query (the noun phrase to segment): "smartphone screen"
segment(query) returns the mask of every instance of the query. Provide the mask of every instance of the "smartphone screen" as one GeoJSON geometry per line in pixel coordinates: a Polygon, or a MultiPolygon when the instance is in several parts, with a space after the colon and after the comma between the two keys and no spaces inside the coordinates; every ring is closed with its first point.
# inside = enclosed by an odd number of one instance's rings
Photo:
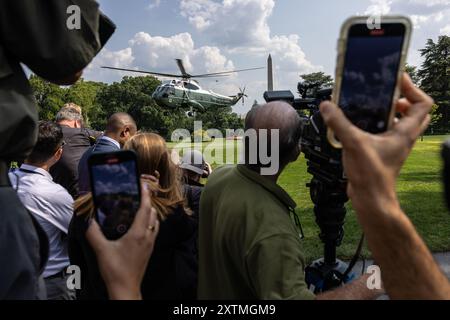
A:
{"type": "Polygon", "coordinates": [[[130,151],[121,151],[107,154],[93,154],[89,160],[89,165],[91,176],[91,181],[97,220],[105,235],[109,239],[117,239],[124,235],[132,225],[135,216],[140,204],[140,186],[137,172],[136,157],[134,153],[130,151]]]}
{"type": "Polygon", "coordinates": [[[350,28],[347,40],[339,99],[338,103],[350,121],[363,130],[372,133],[379,133],[387,130],[389,123],[393,101],[397,84],[397,79],[401,61],[405,38],[406,26],[400,23],[381,24],[381,29],[370,30],[366,24],[355,24],[350,28]]]}

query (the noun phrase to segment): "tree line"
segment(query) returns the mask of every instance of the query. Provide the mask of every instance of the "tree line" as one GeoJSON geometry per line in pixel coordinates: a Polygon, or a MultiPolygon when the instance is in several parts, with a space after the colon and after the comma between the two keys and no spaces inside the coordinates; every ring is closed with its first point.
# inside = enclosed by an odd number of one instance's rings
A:
{"type": "MultiPolygon", "coordinates": [[[[185,116],[187,110],[177,109],[170,109],[161,107],[152,99],[152,93],[161,83],[158,79],[152,76],[129,77],[125,76],[121,81],[110,84],[81,80],[71,87],[62,87],[50,83],[32,74],[30,80],[38,106],[40,120],[54,120],[57,113],[64,104],[70,102],[78,104],[82,107],[85,125],[96,130],[103,131],[110,115],[117,112],[126,112],[134,118],[140,130],[157,133],[168,139],[173,131],[178,128],[185,128],[192,131],[194,127],[194,118],[185,116]]],[[[230,129],[239,129],[243,127],[242,119],[230,107],[211,110],[196,114],[195,121],[203,121],[203,128],[213,128],[221,130],[230,129]]]]}
{"type": "MultiPolygon", "coordinates": [[[[141,130],[156,132],[169,139],[172,131],[178,128],[193,128],[194,119],[186,116],[186,110],[162,108],[150,97],[154,91],[161,83],[157,78],[150,76],[132,77],[126,76],[121,81],[110,84],[81,80],[71,87],[62,87],[49,83],[32,74],[30,80],[38,106],[40,120],[53,120],[62,105],[68,102],[72,102],[82,106],[86,124],[90,127],[97,130],[104,130],[107,118],[115,112],[126,112],[133,116],[141,130]]],[[[423,61],[421,67],[407,65],[407,71],[411,76],[414,82],[436,101],[432,111],[432,120],[428,133],[441,134],[450,132],[450,36],[440,36],[436,42],[429,38],[424,48],[420,50],[423,61]]],[[[213,128],[221,130],[243,128],[243,119],[233,112],[231,108],[208,110],[202,113],[198,113],[195,120],[202,120],[204,128],[213,128]]],[[[301,75],[304,85],[313,84],[321,86],[328,86],[334,82],[332,77],[322,72],[301,75]]]]}

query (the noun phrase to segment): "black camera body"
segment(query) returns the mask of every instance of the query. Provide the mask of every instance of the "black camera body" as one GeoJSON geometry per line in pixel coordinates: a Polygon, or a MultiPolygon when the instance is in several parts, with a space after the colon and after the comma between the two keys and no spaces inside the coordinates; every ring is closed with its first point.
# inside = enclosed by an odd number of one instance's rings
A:
{"type": "Polygon", "coordinates": [[[300,113],[302,129],[301,144],[301,148],[308,162],[308,172],[323,183],[336,186],[341,185],[345,193],[346,181],[343,172],[343,168],[341,159],[342,155],[342,151],[331,146],[328,141],[327,136],[327,129],[320,114],[319,107],[320,103],[327,100],[331,100],[332,88],[319,89],[315,86],[305,86],[299,82],[298,87],[299,92],[303,98],[295,98],[291,91],[273,91],[264,93],[264,98],[266,102],[277,101],[283,101],[289,103],[300,113]],[[307,95],[310,90],[314,90],[316,94],[312,97],[307,95]],[[306,110],[310,115],[305,114],[306,110]]]}
{"type": "Polygon", "coordinates": [[[305,269],[305,279],[310,288],[314,287],[315,294],[337,287],[343,283],[348,282],[352,279],[351,269],[343,262],[336,259],[336,247],[341,244],[344,233],[343,227],[346,213],[345,204],[348,200],[346,192],[347,183],[342,164],[342,151],[331,146],[327,138],[327,130],[319,110],[320,103],[326,100],[331,100],[332,88],[321,89],[319,85],[306,86],[299,82],[298,89],[301,98],[296,99],[291,91],[274,91],[264,93],[265,102],[278,101],[284,101],[292,105],[300,113],[302,130],[301,141],[301,150],[307,161],[307,170],[312,176],[311,182],[307,185],[310,190],[310,196],[313,203],[316,222],[321,231],[319,236],[324,245],[324,258],[317,260],[305,269]],[[311,91],[315,93],[309,95],[311,91]]]}

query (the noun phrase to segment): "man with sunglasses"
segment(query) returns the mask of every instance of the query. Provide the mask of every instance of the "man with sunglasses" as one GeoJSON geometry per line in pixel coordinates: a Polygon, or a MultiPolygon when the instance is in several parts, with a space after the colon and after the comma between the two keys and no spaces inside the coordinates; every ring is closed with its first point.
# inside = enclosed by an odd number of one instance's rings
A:
{"type": "Polygon", "coordinates": [[[64,145],[63,134],[60,126],[52,122],[39,122],[38,141],[20,169],[9,174],[12,186],[16,188],[18,196],[23,204],[36,220],[45,232],[49,241],[49,258],[43,273],[48,300],[65,300],[74,299],[75,295],[74,290],[68,290],[66,268],[70,265],[67,249],[67,236],[69,224],[73,214],[73,199],[67,191],[60,185],[54,182],[49,172],[50,168],[62,157],[64,145]]]}

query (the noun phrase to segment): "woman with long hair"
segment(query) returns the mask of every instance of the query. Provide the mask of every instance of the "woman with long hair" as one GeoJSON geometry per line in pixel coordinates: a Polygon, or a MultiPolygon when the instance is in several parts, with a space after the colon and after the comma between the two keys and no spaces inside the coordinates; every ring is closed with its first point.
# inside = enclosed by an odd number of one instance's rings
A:
{"type": "MultiPolygon", "coordinates": [[[[195,246],[197,226],[196,220],[192,219],[190,210],[185,207],[186,202],[183,194],[183,190],[178,171],[172,162],[164,139],[157,134],[149,133],[142,133],[133,137],[124,145],[124,149],[133,151],[137,154],[139,175],[149,176],[147,182],[152,189],[151,202],[156,211],[161,222],[158,236],[141,287],[143,299],[176,299],[191,300],[196,298],[197,276],[197,261],[195,253],[195,246]],[[150,176],[156,177],[150,180],[150,176]]],[[[71,263],[80,267],[82,276],[81,290],[77,292],[78,299],[107,299],[108,297],[105,286],[99,272],[95,254],[86,239],[85,234],[89,222],[94,216],[94,208],[92,196],[89,194],[78,199],[75,204],[75,214],[69,229],[69,255],[71,263]]]]}

